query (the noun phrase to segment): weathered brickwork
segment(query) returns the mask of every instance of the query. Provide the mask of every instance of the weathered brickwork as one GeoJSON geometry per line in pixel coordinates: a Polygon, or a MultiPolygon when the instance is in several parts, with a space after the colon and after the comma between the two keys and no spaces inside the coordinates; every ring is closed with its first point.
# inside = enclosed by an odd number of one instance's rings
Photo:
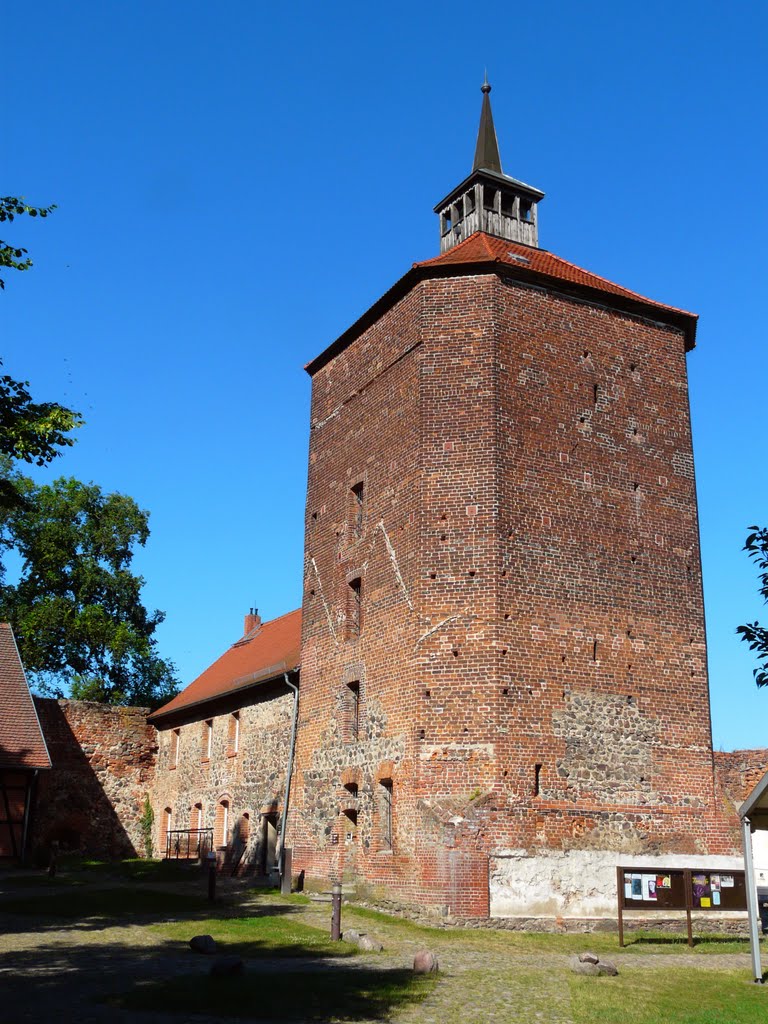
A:
{"type": "Polygon", "coordinates": [[[44,857],[55,839],[62,849],[82,850],[92,855],[112,858],[141,855],[144,851],[140,821],[145,800],[153,780],[157,746],[155,730],[146,721],[147,709],[115,707],[89,702],[35,698],[35,703],[52,762],[52,771],[41,773],[33,827],[33,850],[44,857]]]}
{"type": "Polygon", "coordinates": [[[318,878],[354,878],[377,894],[469,916],[489,913],[489,861],[513,849],[538,859],[578,850],[727,858],[737,853],[732,819],[715,796],[696,507],[683,335],[678,328],[470,268],[420,281],[313,372],[304,579],[301,708],[294,810],[289,830],[295,866],[318,878]],[[358,736],[346,730],[350,683],[360,685],[358,736]],[[364,725],[367,711],[375,712],[376,736],[364,725]]]}
{"type": "MultiPolygon", "coordinates": [[[[241,871],[269,872],[274,866],[275,843],[284,801],[294,697],[284,684],[268,684],[249,696],[247,704],[235,700],[198,710],[198,717],[188,711],[177,721],[164,722],[158,733],[159,743],[158,764],[151,797],[156,821],[155,850],[163,857],[166,852],[166,834],[169,823],[172,830],[213,829],[213,845],[224,852],[227,867],[241,871]],[[232,715],[238,715],[237,728],[232,715]],[[210,748],[207,741],[210,722],[210,748]]],[[[186,853],[185,838],[181,837],[181,852],[186,853]]]]}

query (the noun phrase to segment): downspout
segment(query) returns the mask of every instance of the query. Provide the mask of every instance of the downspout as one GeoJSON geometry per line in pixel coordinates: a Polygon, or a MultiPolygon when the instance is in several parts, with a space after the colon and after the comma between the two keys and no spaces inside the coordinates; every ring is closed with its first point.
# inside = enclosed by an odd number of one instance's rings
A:
{"type": "Polygon", "coordinates": [[[279,870],[281,880],[284,873],[285,861],[285,839],[288,815],[290,793],[295,751],[295,744],[297,728],[299,692],[298,686],[290,682],[288,673],[284,672],[284,682],[294,693],[294,703],[291,735],[283,810],[281,818],[279,870]]]}

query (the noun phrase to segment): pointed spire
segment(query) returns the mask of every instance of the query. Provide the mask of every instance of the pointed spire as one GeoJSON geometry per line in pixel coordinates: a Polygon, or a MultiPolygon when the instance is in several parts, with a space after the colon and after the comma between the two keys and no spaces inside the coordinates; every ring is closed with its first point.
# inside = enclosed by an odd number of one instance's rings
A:
{"type": "Polygon", "coordinates": [[[487,71],[484,83],[481,88],[483,95],[480,123],[474,160],[473,171],[483,169],[502,174],[502,170],[497,139],[494,126],[489,96],[491,87],[487,80],[487,71]]]}

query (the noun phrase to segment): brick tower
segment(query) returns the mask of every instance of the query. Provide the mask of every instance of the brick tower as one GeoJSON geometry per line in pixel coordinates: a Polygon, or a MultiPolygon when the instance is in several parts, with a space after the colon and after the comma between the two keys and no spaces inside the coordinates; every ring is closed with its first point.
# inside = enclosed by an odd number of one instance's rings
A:
{"type": "Polygon", "coordinates": [[[685,355],[694,347],[696,316],[643,297],[537,247],[539,190],[503,174],[486,82],[472,174],[438,204],[442,254],[415,266],[307,367],[313,381],[306,518],[300,716],[290,839],[295,867],[313,878],[351,881],[376,899],[415,904],[458,917],[613,913],[616,863],[682,863],[735,867],[736,837],[715,806],[697,517],[685,355]]]}

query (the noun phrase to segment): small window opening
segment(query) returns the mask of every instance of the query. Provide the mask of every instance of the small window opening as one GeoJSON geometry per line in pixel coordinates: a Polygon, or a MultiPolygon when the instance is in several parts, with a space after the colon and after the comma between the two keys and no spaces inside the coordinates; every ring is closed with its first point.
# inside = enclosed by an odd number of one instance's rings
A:
{"type": "Polygon", "coordinates": [[[360,735],[360,685],[359,681],[354,681],[347,684],[345,695],[345,706],[346,738],[348,742],[357,742],[360,735]]]}
{"type": "Polygon", "coordinates": [[[598,384],[593,384],[593,401],[595,406],[599,405],[598,404],[599,398],[599,388],[598,384]]]}
{"type": "Polygon", "coordinates": [[[497,191],[496,189],[488,186],[484,186],[483,191],[483,204],[485,209],[491,211],[495,209],[495,206],[497,191]]]}
{"type": "Polygon", "coordinates": [[[464,215],[463,204],[462,200],[459,200],[455,205],[452,210],[453,215],[454,223],[458,223],[463,219],[464,215]]]}
{"type": "Polygon", "coordinates": [[[227,846],[229,842],[229,821],[230,805],[228,800],[221,800],[218,805],[217,810],[215,837],[216,846],[227,846]]]}
{"type": "Polygon", "coordinates": [[[212,749],[212,737],[213,719],[202,722],[201,745],[201,758],[204,760],[210,760],[212,749]]]}
{"type": "Polygon", "coordinates": [[[466,206],[466,210],[467,214],[473,213],[476,207],[474,191],[470,191],[464,197],[466,206]]]}
{"type": "Polygon", "coordinates": [[[442,214],[442,234],[444,235],[450,233],[452,226],[452,220],[450,211],[447,211],[442,214]]]}
{"type": "Polygon", "coordinates": [[[348,588],[348,614],[347,618],[348,626],[348,637],[353,638],[360,637],[362,625],[362,579],[358,577],[349,581],[348,588]]]}
{"type": "Polygon", "coordinates": [[[361,536],[363,529],[364,497],[364,482],[360,481],[353,486],[350,491],[351,499],[351,524],[356,535],[361,536]]]}
{"type": "Polygon", "coordinates": [[[502,193],[501,200],[501,207],[502,213],[513,218],[515,210],[515,198],[514,194],[502,193]]]}
{"type": "Polygon", "coordinates": [[[348,791],[351,796],[356,797],[358,796],[358,786],[357,782],[349,782],[344,784],[344,788],[348,791]]]}
{"type": "Polygon", "coordinates": [[[171,734],[170,765],[171,768],[176,768],[178,765],[180,737],[180,729],[174,729],[171,734]]]}
{"type": "Polygon", "coordinates": [[[348,819],[352,825],[356,826],[358,814],[357,810],[350,808],[346,808],[343,813],[348,819]]]}
{"type": "Polygon", "coordinates": [[[598,641],[594,639],[593,643],[592,660],[597,662],[598,646],[598,641]]]}
{"type": "Polygon", "coordinates": [[[233,755],[237,754],[239,750],[240,730],[240,715],[238,711],[230,715],[229,724],[229,753],[233,755]]]}
{"type": "Polygon", "coordinates": [[[382,849],[389,850],[393,849],[393,785],[391,779],[382,779],[380,782],[380,815],[381,845],[382,849]]]}
{"type": "Polygon", "coordinates": [[[521,199],[519,207],[519,216],[521,221],[528,222],[532,222],[532,201],[521,199]]]}
{"type": "Polygon", "coordinates": [[[539,796],[541,792],[541,780],[542,764],[537,762],[534,767],[534,795],[539,796]]]}

